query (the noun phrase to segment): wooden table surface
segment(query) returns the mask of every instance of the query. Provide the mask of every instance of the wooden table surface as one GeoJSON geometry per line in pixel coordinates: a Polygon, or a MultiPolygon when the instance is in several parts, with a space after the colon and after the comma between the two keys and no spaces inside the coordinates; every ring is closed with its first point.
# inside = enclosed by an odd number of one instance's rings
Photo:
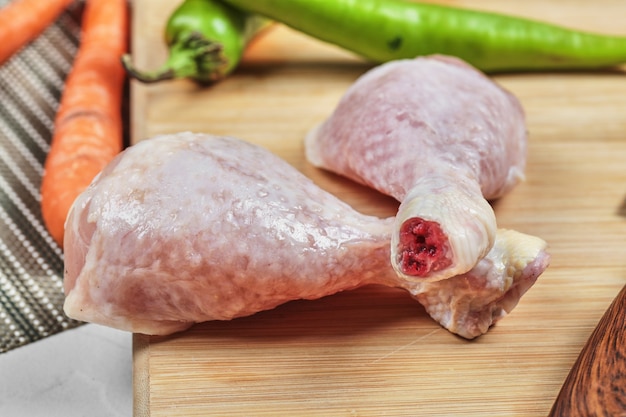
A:
{"type": "MultiPolygon", "coordinates": [[[[469,343],[442,329],[404,291],[372,286],[316,300],[290,302],[273,310],[229,322],[208,322],[168,337],[134,336],[135,416],[374,416],[546,416],[572,364],[603,313],[626,281],[626,76],[625,72],[501,74],[493,78],[518,96],[526,109],[530,141],[527,181],[494,204],[499,225],[539,236],[547,241],[553,262],[512,313],[483,336],[469,343]]],[[[188,130],[235,136],[264,146],[281,156],[322,186],[364,212],[385,217],[395,213],[397,202],[311,166],[304,160],[303,138],[308,129],[328,116],[347,87],[371,65],[343,51],[279,25],[256,43],[235,75],[209,89],[184,80],[146,86],[132,82],[131,95],[132,141],[138,141],[157,134],[188,130]]],[[[584,1],[580,0],[464,0],[444,3],[532,16],[583,29],[626,35],[626,3],[621,0],[584,1]]],[[[138,67],[155,69],[166,57],[162,37],[164,22],[179,0],[133,0],[133,57],[138,67]]]]}

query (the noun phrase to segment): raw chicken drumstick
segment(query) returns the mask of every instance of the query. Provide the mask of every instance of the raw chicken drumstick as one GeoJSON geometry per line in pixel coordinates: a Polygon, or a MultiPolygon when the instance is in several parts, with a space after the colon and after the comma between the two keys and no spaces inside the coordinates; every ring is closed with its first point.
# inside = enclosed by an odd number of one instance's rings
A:
{"type": "Polygon", "coordinates": [[[396,278],[388,260],[391,219],[383,220],[361,214],[319,187],[280,158],[262,148],[234,139],[189,133],[156,137],[142,141],[120,154],[76,201],[67,218],[65,238],[65,311],[71,317],[147,334],[167,334],[187,328],[195,322],[230,319],[255,313],[294,299],[313,299],[375,281],[386,282],[396,278]]]}
{"type": "Polygon", "coordinates": [[[546,266],[545,243],[539,239],[514,232],[500,232],[490,253],[471,271],[443,282],[425,283],[409,282],[397,276],[390,264],[390,236],[393,220],[363,215],[316,185],[290,165],[263,148],[232,138],[185,132],[148,139],[130,147],[117,157],[76,200],[67,219],[65,238],[65,312],[72,318],[145,334],[169,334],[207,320],[226,320],[255,313],[294,299],[314,299],[367,284],[378,284],[404,288],[416,297],[433,317],[449,330],[466,338],[476,337],[515,306],[519,298],[546,266]],[[526,241],[518,250],[510,250],[509,245],[526,241]]]}
{"type": "Polygon", "coordinates": [[[348,177],[394,197],[401,202],[392,236],[392,264],[405,279],[423,282],[436,281],[467,272],[488,253],[494,242],[497,227],[494,212],[486,199],[497,198],[509,190],[523,177],[526,155],[526,133],[524,113],[517,99],[471,66],[455,58],[434,56],[390,62],[374,68],[363,75],[348,89],[329,118],[310,132],[306,140],[307,158],[315,165],[348,177]]]}

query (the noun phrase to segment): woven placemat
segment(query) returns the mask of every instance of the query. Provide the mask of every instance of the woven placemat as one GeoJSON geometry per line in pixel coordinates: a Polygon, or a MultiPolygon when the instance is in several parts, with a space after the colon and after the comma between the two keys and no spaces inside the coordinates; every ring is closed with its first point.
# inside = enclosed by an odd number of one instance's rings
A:
{"type": "MultiPolygon", "coordinates": [[[[0,67],[0,354],[81,324],[66,317],[63,311],[63,252],[47,232],[40,214],[40,186],[44,163],[52,134],[53,122],[66,75],[70,69],[79,41],[82,3],[77,1],[51,26],[39,37],[0,67]]],[[[0,0],[0,8],[10,1],[0,0]]]]}

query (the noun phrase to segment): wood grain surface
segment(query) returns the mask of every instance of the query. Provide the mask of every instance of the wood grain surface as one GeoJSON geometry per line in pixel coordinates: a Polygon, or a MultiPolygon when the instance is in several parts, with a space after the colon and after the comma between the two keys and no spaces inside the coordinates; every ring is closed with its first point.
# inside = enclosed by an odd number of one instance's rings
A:
{"type": "MultiPolygon", "coordinates": [[[[169,337],[134,336],[135,416],[482,416],[547,416],[572,365],[608,306],[626,282],[626,72],[608,71],[591,73],[508,74],[493,78],[519,97],[527,112],[530,146],[526,181],[494,204],[499,225],[542,237],[548,242],[553,262],[512,313],[483,336],[469,343],[441,329],[404,291],[370,286],[317,300],[289,302],[276,309],[233,321],[205,323],[169,337]]],[[[189,130],[234,136],[262,145],[281,156],[320,185],[365,213],[383,216],[394,214],[397,202],[338,177],[315,169],[304,160],[303,138],[308,129],[328,116],[347,87],[371,65],[344,51],[278,25],[255,44],[234,76],[207,89],[185,80],[153,85],[131,84],[132,137],[135,142],[157,134],[189,130]]],[[[444,3],[525,15],[584,29],[626,35],[626,3],[621,0],[525,0],[463,0],[444,3]]],[[[156,68],[167,54],[162,40],[163,23],[179,0],[133,0],[133,55],[137,67],[156,68]]]]}
{"type": "Polygon", "coordinates": [[[604,416],[613,417],[626,416],[626,285],[620,292],[603,316],[585,345],[569,374],[551,410],[549,417],[571,417],[604,416]]]}

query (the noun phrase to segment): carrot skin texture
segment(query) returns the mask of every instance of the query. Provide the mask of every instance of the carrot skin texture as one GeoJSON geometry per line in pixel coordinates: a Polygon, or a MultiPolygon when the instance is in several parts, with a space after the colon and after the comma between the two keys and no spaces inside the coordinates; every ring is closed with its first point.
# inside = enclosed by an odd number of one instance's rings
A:
{"type": "Polygon", "coordinates": [[[0,10],[0,43],[0,64],[4,63],[16,53],[24,46],[33,40],[58,18],[59,15],[71,4],[73,0],[15,0],[0,10]]]}
{"type": "Polygon", "coordinates": [[[261,14],[309,35],[344,48],[374,62],[384,62],[396,59],[413,58],[420,55],[441,54],[456,56],[485,72],[586,69],[595,69],[619,65],[626,62],[626,36],[615,36],[587,33],[538,21],[495,13],[400,0],[223,0],[227,3],[246,11],[261,14]]]}
{"type": "Polygon", "coordinates": [[[125,73],[120,61],[127,48],[128,38],[128,6],[126,0],[87,0],[83,15],[81,40],[72,68],[67,78],[55,119],[54,129],[50,150],[46,158],[41,187],[41,209],[44,222],[53,239],[62,247],[65,219],[76,197],[89,185],[92,180],[123,148],[122,99],[125,73]]]}

